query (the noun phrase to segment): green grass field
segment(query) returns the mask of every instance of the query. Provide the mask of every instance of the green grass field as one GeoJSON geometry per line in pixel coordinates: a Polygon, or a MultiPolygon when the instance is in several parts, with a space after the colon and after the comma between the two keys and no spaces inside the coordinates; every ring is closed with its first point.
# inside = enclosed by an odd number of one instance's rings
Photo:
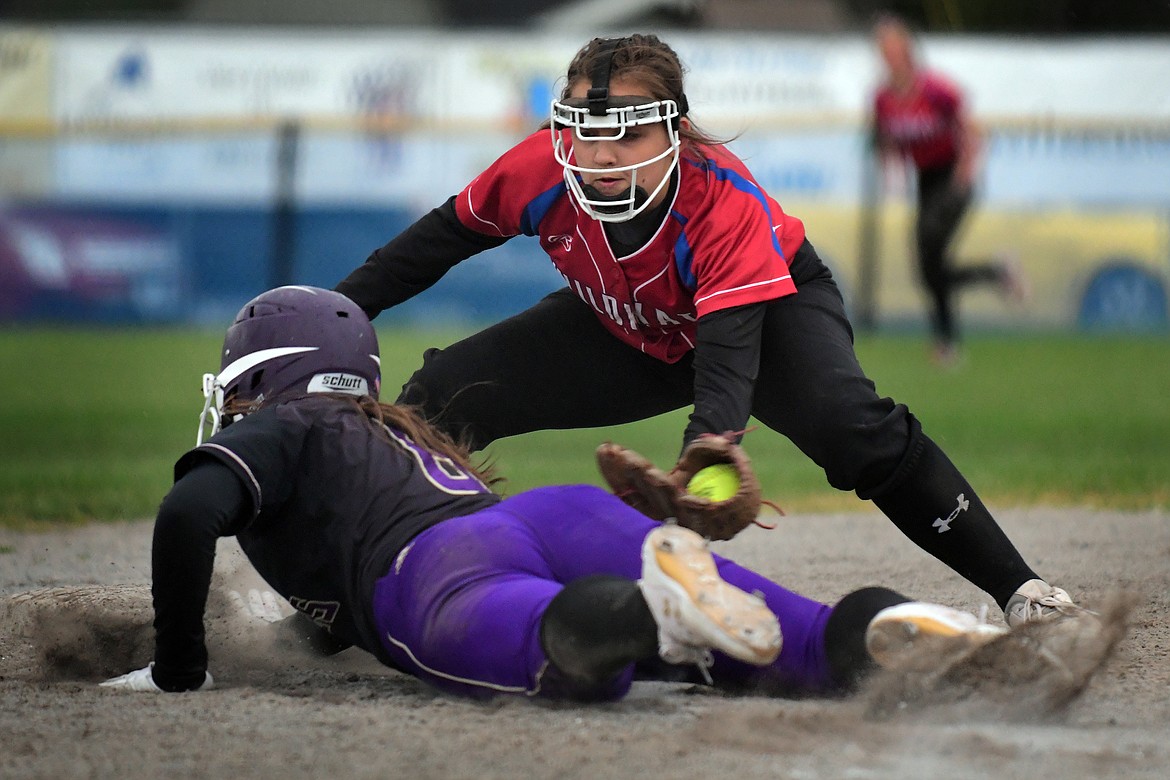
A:
{"type": "MultiPolygon", "coordinates": [[[[929,365],[921,336],[871,336],[858,342],[859,355],[880,392],[907,403],[991,505],[1052,504],[1144,508],[1170,505],[1170,339],[1154,337],[1088,337],[1069,335],[988,336],[971,338],[962,366],[944,373],[929,365]]],[[[23,526],[44,522],[150,518],[169,485],[171,465],[193,443],[201,404],[200,375],[217,367],[221,332],[182,330],[7,328],[0,338],[0,435],[0,525],[23,526]]],[[[487,451],[507,479],[506,493],[555,482],[600,482],[591,456],[596,444],[607,439],[622,442],[665,466],[676,456],[685,417],[684,411],[620,428],[543,432],[496,443],[487,451]]],[[[829,487],[820,471],[783,438],[761,427],[745,441],[769,496],[790,512],[862,509],[864,504],[829,487]]],[[[445,344],[461,334],[382,329],[384,386],[390,399],[419,362],[424,347],[445,344]]]]}

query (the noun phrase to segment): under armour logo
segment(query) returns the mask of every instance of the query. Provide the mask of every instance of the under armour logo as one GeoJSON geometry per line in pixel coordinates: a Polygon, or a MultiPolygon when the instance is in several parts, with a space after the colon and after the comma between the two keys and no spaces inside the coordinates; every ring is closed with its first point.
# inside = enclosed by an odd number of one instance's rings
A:
{"type": "Polygon", "coordinates": [[[553,244],[560,243],[566,252],[571,250],[572,242],[573,238],[571,234],[558,234],[547,237],[548,243],[553,244]]]}
{"type": "Polygon", "coordinates": [[[965,495],[961,493],[957,497],[957,506],[945,520],[941,518],[937,518],[932,525],[939,529],[938,533],[942,533],[950,530],[950,525],[958,516],[962,512],[968,509],[970,504],[969,500],[965,499],[965,495]]]}

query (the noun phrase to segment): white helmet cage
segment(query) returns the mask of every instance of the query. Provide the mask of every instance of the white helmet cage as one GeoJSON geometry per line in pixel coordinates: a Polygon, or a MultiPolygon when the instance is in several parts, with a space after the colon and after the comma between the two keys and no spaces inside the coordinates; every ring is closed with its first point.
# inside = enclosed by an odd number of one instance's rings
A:
{"type": "Polygon", "coordinates": [[[680,120],[688,111],[685,94],[678,99],[614,98],[609,95],[609,84],[614,52],[625,39],[608,39],[600,45],[597,63],[591,73],[592,85],[584,100],[553,100],[551,106],[551,136],[555,159],[563,167],[566,185],[580,206],[591,218],[604,222],[625,222],[639,215],[668,184],[677,166],[681,147],[680,120]],[[629,128],[660,123],[665,123],[670,145],[662,152],[649,159],[625,166],[596,168],[578,165],[573,152],[575,142],[614,142],[624,138],[629,128]],[[630,171],[630,186],[626,192],[615,198],[591,197],[584,189],[580,174],[596,175],[630,171]],[[642,198],[639,190],[638,169],[671,157],[670,166],[661,180],[642,198]],[[571,143],[566,143],[567,131],[571,131],[571,143]]]}

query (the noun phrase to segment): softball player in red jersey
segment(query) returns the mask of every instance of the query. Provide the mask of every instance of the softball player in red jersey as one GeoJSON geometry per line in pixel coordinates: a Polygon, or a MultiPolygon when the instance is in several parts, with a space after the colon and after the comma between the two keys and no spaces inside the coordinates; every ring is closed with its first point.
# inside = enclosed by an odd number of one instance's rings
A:
{"type": "Polygon", "coordinates": [[[887,69],[887,80],[875,94],[873,112],[873,136],[886,164],[899,159],[916,171],[917,210],[915,237],[919,274],[930,296],[936,360],[944,365],[956,359],[958,334],[953,297],[962,287],[978,284],[994,284],[1016,299],[1026,295],[1026,284],[1013,264],[1005,261],[955,266],[949,248],[970,205],[982,145],[979,131],[968,115],[961,90],[943,75],[919,67],[909,29],[896,17],[884,16],[874,25],[875,38],[887,69]]]}
{"type": "Polygon", "coordinates": [[[478,450],[496,439],[532,431],[620,424],[692,405],[683,444],[701,434],[743,430],[750,415],[787,437],[823,468],[831,485],[874,501],[910,539],[995,598],[1012,623],[1057,614],[1070,598],[1030,569],[968,483],[904,405],[878,395],[855,358],[852,332],[839,290],[796,218],[786,215],[731,152],[698,129],[689,118],[680,62],[672,49],[653,35],[588,42],[575,56],[548,125],[509,150],[464,189],[381,248],[336,287],[372,317],[426,289],[458,262],[522,234],[538,239],[567,284],[527,310],[444,349],[430,349],[397,400],[421,407],[432,423],[478,450]]]}

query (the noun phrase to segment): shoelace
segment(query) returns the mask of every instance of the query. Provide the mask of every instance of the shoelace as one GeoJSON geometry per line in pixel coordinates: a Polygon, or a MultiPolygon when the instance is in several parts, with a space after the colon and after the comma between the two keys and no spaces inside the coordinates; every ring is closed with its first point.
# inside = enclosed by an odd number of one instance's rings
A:
{"type": "Polygon", "coordinates": [[[1027,599],[1023,604],[1024,617],[1028,621],[1039,620],[1052,613],[1058,613],[1062,615],[1085,614],[1095,615],[1095,612],[1072,602],[1061,600],[1054,594],[1047,594],[1035,599],[1027,599]]]}
{"type": "Polygon", "coordinates": [[[1071,602],[1061,600],[1052,595],[1046,595],[1035,602],[1042,607],[1049,608],[1064,614],[1097,614],[1091,610],[1071,602]]]}
{"type": "Polygon", "coordinates": [[[695,664],[708,685],[713,685],[713,680],[709,671],[714,662],[713,652],[708,648],[679,644],[675,644],[662,651],[662,658],[672,664],[695,664]]]}

